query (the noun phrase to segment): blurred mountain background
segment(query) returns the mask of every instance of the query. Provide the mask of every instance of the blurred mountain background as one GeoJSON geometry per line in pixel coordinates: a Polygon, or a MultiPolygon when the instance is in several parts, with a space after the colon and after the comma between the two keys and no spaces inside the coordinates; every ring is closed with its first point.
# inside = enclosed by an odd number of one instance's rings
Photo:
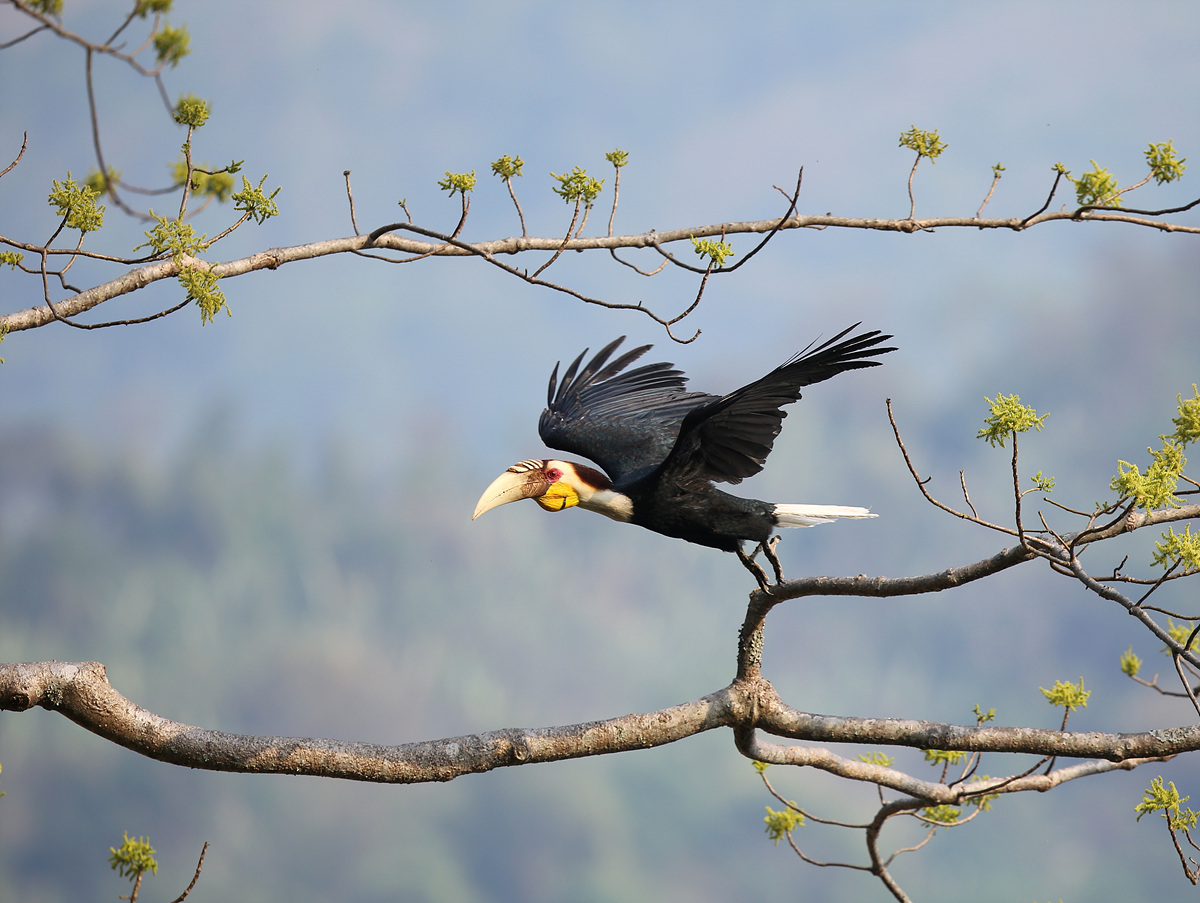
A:
{"type": "MultiPolygon", "coordinates": [[[[976,440],[989,395],[1014,392],[1051,418],[1022,444],[1022,470],[1056,476],[1055,500],[1084,509],[1105,495],[1118,458],[1140,463],[1200,374],[1197,239],[1120,225],[1054,223],[1023,233],[870,234],[832,229],[782,234],[736,275],[712,279],[700,308],[678,331],[704,330],[694,345],[674,346],[648,318],[587,307],[470,261],[429,260],[401,267],[348,257],[302,263],[226,281],[232,317],[202,328],[191,310],[141,327],[86,332],[55,326],[8,336],[0,353],[0,659],[103,661],[117,690],[162,716],[227,731],[396,743],[509,727],[572,723],[674,705],[728,683],[749,581],[734,558],[576,512],[552,515],[524,503],[469,521],[478,493],[508,464],[541,453],[535,426],[552,364],[624,333],[686,371],[699,391],[728,391],[855,321],[897,335],[885,366],[813,387],[792,410],[767,468],[743,493],[779,501],[870,505],[879,519],[787,533],[780,552],[788,574],[921,574],[989,555],[1007,543],[938,512],[920,498],[893,443],[883,400],[890,397],[914,461],[944,499],[957,499],[960,468],[982,515],[1009,517],[1008,454],[976,440]]],[[[435,186],[446,170],[479,172],[465,239],[504,238],[521,228],[490,160],[520,153],[526,175],[515,184],[533,235],[560,235],[570,217],[547,175],[580,165],[607,181],[588,231],[603,231],[612,179],[602,154],[627,149],[616,228],[623,233],[777,216],[802,164],[801,212],[904,217],[912,155],[895,144],[909,126],[940,130],[949,150],[916,174],[917,215],[973,215],[1000,160],[1007,168],[986,213],[1025,216],[1043,204],[1058,160],[1078,175],[1099,161],[1128,185],[1142,178],[1146,143],[1171,139],[1184,157],[1200,149],[1200,71],[1190,62],[1200,9],[1189,4],[744,4],[607,4],[600,10],[549,4],[178,4],[171,20],[189,24],[194,52],[166,76],[171,97],[190,91],[213,101],[213,119],[194,139],[200,160],[245,159],[248,178],[268,171],[284,215],[216,246],[214,260],[351,233],[342,170],[351,169],[360,229],[399,219],[401,197],[423,225],[452,229],[459,207],[435,186]],[[1121,41],[1117,61],[1088,54],[1089,22],[1121,41]]],[[[767,794],[724,730],[642,753],[499,771],[435,786],[389,787],[297,778],[209,774],[146,761],[44,711],[0,716],[0,899],[56,903],[128,892],[105,860],[123,832],[149,836],[163,865],[142,894],[171,899],[185,887],[204,839],[213,844],[193,899],[552,901],[887,898],[867,876],[806,866],[762,834],[767,794]]],[[[1132,684],[1116,666],[1126,646],[1166,673],[1155,644],[1127,616],[1045,570],[1029,566],[976,587],[908,600],[810,599],[781,606],[768,623],[765,672],[788,702],[807,711],[970,722],[972,705],[996,708],[999,723],[1057,724],[1037,687],[1083,676],[1093,701],[1070,720],[1077,730],[1138,730],[1188,722],[1188,712],[1132,684]]],[[[1200,770],[1187,758],[996,803],[994,811],[909,857],[896,874],[915,899],[1182,899],[1187,890],[1159,825],[1134,822],[1134,807],[1154,775],[1200,788],[1200,770]]],[[[49,182],[92,166],[81,53],[40,35],[0,52],[0,156],[13,157],[28,129],[26,159],[0,182],[0,234],[34,241],[54,231],[49,182]]],[[[97,62],[106,153],[131,181],[163,181],[183,134],[165,121],[154,87],[97,62]]],[[[647,280],[605,259],[573,254],[548,272],[591,295],[676,313],[694,297],[696,281],[673,273],[647,280]]],[[[770,772],[781,791],[826,817],[862,820],[874,793],[816,774],[770,772]]],[[[103,39],[125,13],[124,3],[66,1],[66,24],[103,39]]],[[[805,826],[799,838],[818,858],[863,860],[859,838],[805,826]]],[[[134,316],[179,300],[174,283],[105,305],[99,316],[134,316]]],[[[125,253],[145,228],[111,210],[94,247],[125,253]]],[[[1135,193],[1131,206],[1174,207],[1200,195],[1190,172],[1181,183],[1135,193]]],[[[40,287],[7,269],[0,277],[4,311],[38,304],[40,287]]],[[[1100,553],[1142,564],[1153,536],[1100,553]]],[[[22,16],[0,9],[0,42],[25,30],[22,16]]],[[[110,279],[117,271],[79,264],[76,284],[110,279]]],[[[196,226],[213,236],[231,217],[214,208],[196,226]]],[[[1186,608],[1196,591],[1179,588],[1163,600],[1186,608]]],[[[920,770],[920,753],[898,751],[898,764],[920,770]]],[[[985,757],[987,774],[1018,766],[985,757]]]]}

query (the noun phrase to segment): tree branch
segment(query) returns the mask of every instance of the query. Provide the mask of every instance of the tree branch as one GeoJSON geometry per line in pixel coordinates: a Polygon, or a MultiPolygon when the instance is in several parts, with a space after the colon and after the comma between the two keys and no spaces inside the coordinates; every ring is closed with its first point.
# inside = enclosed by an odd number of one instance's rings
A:
{"type": "MultiPolygon", "coordinates": [[[[533,729],[514,728],[430,741],[389,746],[324,739],[243,735],[201,728],[169,720],[136,705],[112,688],[100,663],[39,662],[0,665],[0,710],[24,711],[37,706],[59,712],[91,732],[144,756],[177,765],[224,772],[297,774],[382,783],[440,782],[497,768],[652,748],[720,727],[734,727],[738,749],[755,758],[842,768],[829,753],[762,744],[754,739],[753,726],[792,739],[1099,758],[1116,762],[1162,756],[1200,749],[1200,725],[1129,734],[1078,733],[1034,728],[965,726],[908,720],[834,717],[804,713],[785,705],[765,679],[741,681],[699,699],[657,711],[571,725],[533,729]]],[[[864,780],[878,780],[877,767],[852,763],[862,774],[846,774],[864,780]]],[[[907,793],[922,791],[923,782],[895,787],[907,793]]],[[[988,787],[974,783],[968,790],[978,792],[988,787]]],[[[891,787],[899,778],[876,781],[891,787]]]]}
{"type": "MultiPolygon", "coordinates": [[[[428,233],[409,224],[394,224],[367,236],[357,236],[273,249],[217,265],[214,270],[220,277],[235,276],[261,269],[271,269],[295,261],[363,250],[368,247],[383,248],[426,257],[448,257],[514,255],[529,251],[577,251],[652,248],[695,238],[780,231],[805,228],[844,228],[907,233],[925,230],[963,227],[1020,231],[1043,222],[1077,220],[1076,211],[1060,211],[1027,218],[977,219],[970,217],[951,217],[895,220],[814,215],[795,215],[780,219],[734,222],[628,235],[563,238],[514,237],[475,243],[420,240],[382,233],[386,230],[401,228],[428,233]]],[[[138,277],[129,273],[54,303],[63,316],[72,316],[125,293],[157,279],[168,278],[176,273],[148,269],[138,277]]],[[[1200,234],[1200,226],[1187,226],[1121,212],[1089,213],[1083,220],[1122,222],[1165,230],[1200,234]]],[[[0,316],[0,324],[12,332],[43,326],[56,319],[45,305],[0,316]]],[[[616,308],[640,310],[650,316],[656,315],[639,304],[610,304],[592,299],[582,299],[616,308]]],[[[31,246],[0,235],[0,243],[27,250],[36,250],[31,246]]],[[[75,253],[50,248],[47,253],[75,253]]]]}
{"type": "Polygon", "coordinates": [[[606,754],[658,746],[734,722],[746,714],[746,693],[731,688],[656,712],[559,727],[526,730],[517,728],[431,741],[390,746],[311,738],[249,736],[201,728],[163,718],[134,704],[110,686],[102,663],[45,663],[0,664],[0,710],[23,711],[36,706],[59,712],[94,734],[147,757],[177,765],[224,772],[298,774],[382,783],[438,782],[503,767],[606,754]]]}

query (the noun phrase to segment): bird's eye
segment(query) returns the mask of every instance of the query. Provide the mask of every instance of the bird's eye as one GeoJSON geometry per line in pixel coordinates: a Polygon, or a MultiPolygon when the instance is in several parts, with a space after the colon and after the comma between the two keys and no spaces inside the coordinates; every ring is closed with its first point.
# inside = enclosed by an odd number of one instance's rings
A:
{"type": "Polygon", "coordinates": [[[552,481],[557,482],[562,475],[562,471],[556,468],[552,468],[546,471],[546,477],[552,481]]]}

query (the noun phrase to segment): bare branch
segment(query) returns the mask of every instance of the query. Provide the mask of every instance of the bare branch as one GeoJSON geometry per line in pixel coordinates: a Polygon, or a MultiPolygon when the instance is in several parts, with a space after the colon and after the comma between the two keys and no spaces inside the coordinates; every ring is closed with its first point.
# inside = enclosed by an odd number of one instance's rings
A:
{"type": "Polygon", "coordinates": [[[901,452],[907,467],[922,495],[934,506],[957,517],[1009,535],[1018,536],[1018,531],[986,521],[978,517],[966,494],[965,479],[960,470],[960,479],[963,489],[964,497],[972,511],[971,515],[959,511],[939,501],[931,495],[925,487],[931,478],[921,479],[903,441],[892,410],[891,398],[885,400],[889,418],[897,444],[901,452]]]}
{"type": "Polygon", "coordinates": [[[1022,221],[1022,227],[1034,220],[1047,210],[1065,173],[1063,169],[1055,168],[1056,176],[1046,200],[1040,209],[1022,221]]]}
{"type": "MultiPolygon", "coordinates": [[[[991,784],[949,787],[889,775],[878,766],[838,759],[825,751],[760,743],[754,737],[753,726],[791,739],[1098,758],[1121,763],[1200,749],[1200,724],[1133,734],[1076,733],[1035,728],[965,726],[896,719],[849,718],[807,714],[783,704],[766,680],[746,680],[690,702],[653,712],[559,727],[498,730],[480,734],[391,746],[309,738],[248,736],[206,729],[172,721],[136,706],[110,686],[102,664],[45,662],[0,665],[0,710],[21,711],[37,706],[57,711],[99,736],[153,759],[179,765],[226,772],[299,774],[383,783],[438,782],[498,768],[656,747],[719,727],[734,727],[737,747],[755,759],[846,770],[847,776],[917,790],[924,798],[958,799],[990,790],[991,784]]],[[[1006,792],[1022,787],[1040,774],[1012,782],[1006,792]]]]}
{"type": "MultiPolygon", "coordinates": [[[[274,249],[216,266],[217,275],[229,276],[331,254],[359,252],[368,247],[387,248],[411,254],[433,257],[481,256],[495,264],[495,255],[516,254],[532,250],[545,250],[553,252],[653,248],[696,237],[772,232],[802,228],[850,228],[909,233],[921,230],[952,227],[992,228],[1019,231],[1042,222],[1073,219],[1073,212],[1060,212],[1030,217],[986,220],[958,217],[905,220],[864,219],[823,215],[793,215],[784,220],[733,222],[633,235],[582,237],[568,239],[524,237],[474,243],[456,242],[425,242],[384,234],[403,227],[419,234],[438,235],[409,223],[381,227],[364,240],[363,236],[328,240],[287,248],[274,249]]],[[[127,274],[56,303],[59,310],[71,316],[132,290],[131,284],[147,277],[127,274]]],[[[43,306],[0,316],[0,322],[13,332],[43,326],[56,318],[43,306]]],[[[1113,212],[1086,217],[1090,222],[1107,221],[1124,222],[1170,231],[1200,233],[1200,226],[1187,226],[1113,212]]],[[[506,269],[526,281],[564,292],[584,301],[617,309],[638,310],[661,323],[666,322],[640,304],[618,304],[605,302],[548,282],[535,281],[515,268],[506,269]]],[[[31,247],[1,236],[0,242],[15,247],[31,247]]],[[[48,253],[65,253],[51,248],[48,253]]]]}
{"type": "Polygon", "coordinates": [[[976,220],[980,217],[993,195],[995,189],[1001,177],[1001,171],[998,166],[993,169],[993,178],[988,191],[976,214],[976,220]]]}
{"type": "Polygon", "coordinates": [[[360,234],[356,219],[355,208],[351,187],[350,178],[351,170],[345,170],[343,174],[345,179],[348,200],[352,227],[356,236],[360,234]]]}
{"type": "MultiPolygon", "coordinates": [[[[915,748],[1016,753],[1098,759],[1119,763],[1128,760],[1151,759],[1200,749],[1200,724],[1138,733],[1069,732],[1043,728],[991,726],[962,726],[903,719],[855,718],[809,714],[792,709],[775,698],[774,702],[759,699],[761,708],[757,720],[758,727],[773,734],[803,741],[888,744],[915,748]]],[[[752,746],[759,761],[772,761],[757,754],[771,755],[759,746],[752,746]]],[[[980,783],[971,787],[972,793],[987,792],[988,785],[980,783]]],[[[1033,780],[1040,775],[1031,775],[1023,781],[1033,780]]]]}
{"type": "Polygon", "coordinates": [[[26,152],[28,140],[28,133],[26,130],[23,134],[23,139],[21,148],[13,162],[0,172],[0,179],[18,165],[26,152]]]}
{"type": "Polygon", "coordinates": [[[724,690],[691,702],[647,714],[633,714],[602,721],[542,729],[512,729],[426,742],[388,746],[309,738],[248,736],[200,728],[163,718],[132,703],[109,685],[103,664],[45,662],[30,664],[0,664],[0,710],[23,711],[37,705],[61,713],[89,731],[152,759],[180,765],[224,772],[299,774],[383,783],[444,782],[465,774],[485,772],[497,768],[655,747],[728,724],[746,716],[745,693],[724,690]]]}
{"type": "Polygon", "coordinates": [[[172,903],[182,903],[194,888],[200,876],[204,861],[209,845],[205,840],[193,877],[188,885],[185,889],[172,903]]]}
{"type": "Polygon", "coordinates": [[[0,43],[0,50],[4,50],[9,48],[44,30],[49,29],[48,25],[43,24],[36,27],[12,40],[6,42],[0,43]]]}

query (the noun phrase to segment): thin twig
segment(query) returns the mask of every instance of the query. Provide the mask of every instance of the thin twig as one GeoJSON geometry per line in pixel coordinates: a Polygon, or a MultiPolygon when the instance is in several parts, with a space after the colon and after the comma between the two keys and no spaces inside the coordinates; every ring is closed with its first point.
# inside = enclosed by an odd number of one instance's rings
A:
{"type": "Polygon", "coordinates": [[[959,470],[960,480],[960,484],[962,489],[964,500],[974,516],[978,518],[977,512],[970,499],[965,480],[965,470],[959,470]]]}
{"type": "Polygon", "coordinates": [[[24,130],[22,145],[18,154],[11,164],[10,164],[2,171],[0,171],[0,179],[17,166],[26,152],[28,139],[28,132],[24,130]]]}
{"type": "Polygon", "coordinates": [[[354,199],[353,198],[350,179],[351,171],[347,169],[343,173],[345,181],[347,194],[349,203],[350,216],[355,236],[360,234],[356,219],[354,199]]]}
{"type": "Polygon", "coordinates": [[[559,258],[566,246],[567,242],[571,239],[574,228],[580,212],[581,201],[577,199],[575,205],[572,218],[563,241],[548,260],[535,270],[531,278],[536,278],[559,258]]]}
{"type": "Polygon", "coordinates": [[[617,262],[632,269],[639,274],[643,276],[650,277],[657,275],[672,261],[668,259],[664,259],[662,263],[655,269],[651,271],[643,270],[638,267],[634,264],[624,260],[618,256],[615,249],[609,249],[611,257],[617,262]]]}
{"type": "Polygon", "coordinates": [[[978,219],[989,202],[1001,177],[1001,172],[994,168],[993,171],[993,180],[986,195],[975,216],[978,219]]]}
{"type": "Polygon", "coordinates": [[[1015,499],[1015,522],[1018,538],[1022,545],[1027,544],[1023,525],[1021,507],[1022,495],[1019,484],[1018,463],[1018,434],[1014,429],[1011,433],[1012,444],[1011,467],[1015,499]]]}
{"type": "Polygon", "coordinates": [[[1063,170],[1059,169],[1056,172],[1056,176],[1046,200],[1041,208],[1021,221],[1020,227],[1023,228],[1031,221],[1038,217],[1047,210],[1053,198],[1059,184],[1064,175],[1063,170]]]}
{"type": "Polygon", "coordinates": [[[908,194],[910,201],[910,211],[908,219],[911,221],[914,220],[915,212],[915,200],[913,188],[914,177],[922,155],[918,153],[909,174],[908,181],[908,194]]]}
{"type": "Polygon", "coordinates": [[[9,48],[44,30],[49,29],[48,25],[43,24],[20,36],[10,41],[4,43],[0,43],[0,50],[4,50],[9,48]]]}
{"type": "Polygon", "coordinates": [[[205,841],[193,876],[191,881],[179,897],[178,897],[171,903],[182,903],[194,888],[199,878],[207,851],[209,843],[205,841]]]}
{"type": "Polygon", "coordinates": [[[520,204],[515,194],[515,190],[513,186],[511,177],[505,177],[504,181],[518,214],[522,229],[522,237],[528,237],[528,233],[525,218],[520,204]]]}
{"type": "Polygon", "coordinates": [[[608,224],[607,235],[612,236],[613,232],[615,217],[619,200],[619,190],[620,174],[622,167],[614,162],[614,167],[615,171],[613,189],[613,201],[608,224]]]}

